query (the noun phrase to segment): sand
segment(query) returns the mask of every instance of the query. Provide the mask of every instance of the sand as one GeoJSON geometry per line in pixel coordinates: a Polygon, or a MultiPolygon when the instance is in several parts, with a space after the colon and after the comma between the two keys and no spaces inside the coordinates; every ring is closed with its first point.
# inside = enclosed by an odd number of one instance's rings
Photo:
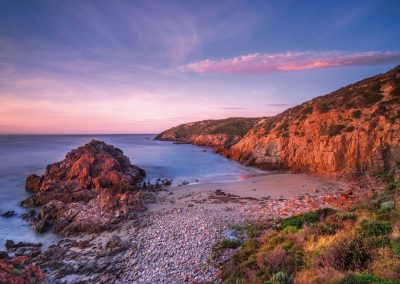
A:
{"type": "MultiPolygon", "coordinates": [[[[243,176],[240,181],[226,182],[212,182],[192,184],[170,187],[165,191],[158,195],[159,199],[157,203],[151,204],[147,207],[151,211],[157,211],[167,207],[179,207],[192,200],[208,196],[217,190],[221,190],[222,192],[236,196],[240,199],[251,200],[260,200],[268,198],[273,199],[290,199],[299,198],[306,195],[314,197],[333,192],[341,192],[349,189],[349,184],[347,183],[328,179],[324,177],[320,177],[312,175],[286,172],[284,173],[275,173],[253,176],[243,176]]],[[[210,202],[204,202],[202,206],[209,206],[210,202]]]]}

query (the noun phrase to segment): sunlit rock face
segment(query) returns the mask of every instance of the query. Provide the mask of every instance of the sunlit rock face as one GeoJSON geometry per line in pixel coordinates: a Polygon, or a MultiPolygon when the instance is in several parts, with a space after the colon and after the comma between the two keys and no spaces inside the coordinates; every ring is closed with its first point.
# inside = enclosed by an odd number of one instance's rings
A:
{"type": "Polygon", "coordinates": [[[236,144],[231,147],[227,155],[233,159],[237,160],[244,164],[270,169],[286,168],[342,176],[354,176],[398,167],[400,159],[400,66],[386,73],[370,78],[340,89],[330,94],[316,98],[303,104],[290,109],[274,117],[266,118],[262,120],[254,127],[236,144]]]}
{"type": "Polygon", "coordinates": [[[332,175],[338,177],[352,177],[389,169],[399,172],[400,156],[400,66],[384,74],[363,80],[338,90],[330,94],[316,98],[286,111],[276,116],[256,119],[235,118],[223,120],[211,120],[191,123],[178,126],[165,131],[159,135],[156,139],[176,141],[214,147],[214,150],[243,164],[268,169],[288,169],[332,175]]]}
{"type": "Polygon", "coordinates": [[[26,189],[35,193],[21,203],[25,207],[42,206],[39,216],[34,225],[35,229],[40,232],[44,231],[52,225],[55,232],[62,234],[72,234],[78,232],[96,232],[110,228],[121,219],[125,217],[134,217],[136,209],[141,208],[141,197],[143,193],[137,190],[137,183],[141,181],[145,175],[145,171],[137,166],[132,165],[128,157],[124,156],[121,150],[105,143],[100,141],[92,140],[91,142],[68,153],[64,160],[47,166],[45,173],[42,177],[34,175],[28,177],[26,183],[26,189]]]}

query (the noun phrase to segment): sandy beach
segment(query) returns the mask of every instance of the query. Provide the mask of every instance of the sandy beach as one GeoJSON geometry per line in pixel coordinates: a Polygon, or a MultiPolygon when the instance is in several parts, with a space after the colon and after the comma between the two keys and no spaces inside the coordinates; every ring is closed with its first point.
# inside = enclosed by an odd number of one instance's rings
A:
{"type": "Polygon", "coordinates": [[[221,192],[227,197],[239,200],[247,203],[251,202],[255,203],[267,200],[287,200],[300,199],[305,197],[316,198],[326,195],[344,192],[350,189],[351,185],[348,183],[329,179],[312,175],[286,172],[282,173],[271,173],[262,175],[250,176],[243,176],[240,181],[226,182],[212,182],[192,184],[171,187],[159,193],[157,202],[149,205],[148,208],[151,211],[157,211],[165,208],[180,207],[187,205],[187,203],[194,202],[203,206],[210,206],[217,203],[212,202],[208,199],[221,192]],[[207,202],[198,202],[205,198],[209,201],[207,202]]]}

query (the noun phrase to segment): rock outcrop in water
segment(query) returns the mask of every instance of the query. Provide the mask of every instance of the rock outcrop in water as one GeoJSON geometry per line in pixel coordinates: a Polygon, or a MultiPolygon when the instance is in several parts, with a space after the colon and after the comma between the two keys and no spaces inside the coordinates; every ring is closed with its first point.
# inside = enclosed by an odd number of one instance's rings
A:
{"type": "MultiPolygon", "coordinates": [[[[266,169],[288,169],[319,173],[337,176],[353,177],[379,171],[393,169],[399,174],[400,154],[400,66],[384,74],[363,80],[324,96],[319,97],[287,110],[276,116],[259,119],[240,137],[227,144],[218,137],[222,136],[231,136],[231,128],[227,128],[217,134],[207,132],[203,133],[203,122],[192,123],[175,127],[160,134],[157,138],[163,140],[180,140],[183,135],[181,130],[185,128],[185,133],[196,133],[187,140],[196,145],[202,145],[195,138],[206,136],[208,141],[214,141],[203,145],[215,146],[215,150],[230,158],[238,161],[245,165],[254,166],[266,169]]],[[[241,123],[241,119],[237,119],[233,122],[232,127],[237,123],[241,123]]],[[[217,124],[218,120],[212,123],[217,124]]]]}
{"type": "Polygon", "coordinates": [[[92,140],[91,142],[68,153],[63,161],[48,165],[43,176],[31,175],[26,179],[26,189],[35,193],[22,202],[22,206],[29,207],[42,206],[38,218],[33,226],[35,230],[41,232],[52,226],[55,232],[64,235],[69,235],[78,232],[94,233],[111,228],[123,218],[134,217],[137,210],[142,208],[141,200],[144,193],[138,190],[137,183],[141,181],[145,175],[145,171],[137,166],[132,165],[128,157],[124,156],[121,150],[105,143],[100,141],[92,140]]]}

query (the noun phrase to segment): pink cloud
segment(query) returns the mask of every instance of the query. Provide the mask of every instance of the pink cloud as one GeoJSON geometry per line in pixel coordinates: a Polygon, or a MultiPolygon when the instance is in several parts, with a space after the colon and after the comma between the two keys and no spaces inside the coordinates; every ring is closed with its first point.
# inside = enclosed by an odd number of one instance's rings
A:
{"type": "Polygon", "coordinates": [[[188,64],[181,69],[185,71],[190,71],[198,73],[267,73],[289,71],[294,71],[347,66],[374,65],[397,62],[400,61],[400,52],[382,52],[378,51],[370,52],[355,52],[355,53],[336,51],[319,52],[313,51],[307,51],[305,52],[292,52],[269,54],[271,53],[256,53],[247,55],[243,55],[227,59],[213,60],[205,60],[188,64]]]}

